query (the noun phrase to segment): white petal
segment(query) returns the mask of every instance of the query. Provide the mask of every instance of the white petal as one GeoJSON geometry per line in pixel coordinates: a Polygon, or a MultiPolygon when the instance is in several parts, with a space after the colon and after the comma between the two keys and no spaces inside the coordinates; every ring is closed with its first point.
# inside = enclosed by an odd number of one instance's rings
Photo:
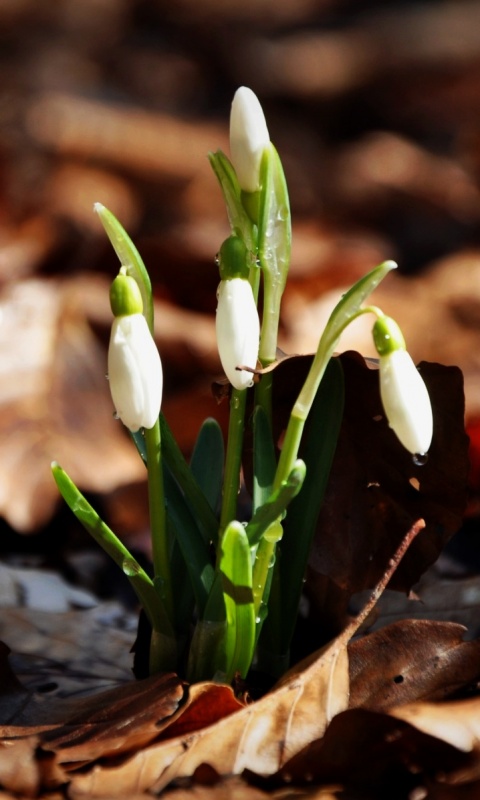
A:
{"type": "Polygon", "coordinates": [[[259,188],[259,176],[261,159],[265,148],[271,143],[263,111],[260,103],[253,91],[246,87],[240,87],[236,92],[232,103],[230,121],[230,148],[231,160],[237,174],[240,186],[245,192],[256,192],[259,188]]]}
{"type": "Polygon", "coordinates": [[[427,453],[431,443],[433,428],[433,418],[430,400],[427,389],[423,380],[408,352],[400,349],[380,357],[380,387],[382,402],[389,424],[405,448],[413,454],[422,454],[427,453]]]}
{"type": "Polygon", "coordinates": [[[132,315],[116,317],[112,325],[108,356],[108,369],[110,389],[116,412],[124,424],[133,432],[142,427],[151,428],[155,424],[160,411],[163,387],[163,376],[160,356],[145,319],[141,313],[132,315]]]}
{"type": "Polygon", "coordinates": [[[216,319],[216,331],[219,354],[223,368],[231,384],[237,389],[244,389],[252,383],[253,375],[245,370],[236,370],[237,365],[256,368],[259,346],[260,327],[258,313],[250,284],[246,280],[239,278],[235,278],[221,282],[217,293],[218,301],[216,319]]]}

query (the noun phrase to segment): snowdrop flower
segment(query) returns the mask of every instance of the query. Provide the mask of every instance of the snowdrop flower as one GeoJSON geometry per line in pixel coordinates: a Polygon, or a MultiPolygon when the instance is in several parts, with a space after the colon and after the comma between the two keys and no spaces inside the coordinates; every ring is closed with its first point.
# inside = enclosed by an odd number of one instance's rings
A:
{"type": "Polygon", "coordinates": [[[236,172],[239,183],[242,190],[249,193],[258,191],[260,187],[260,166],[263,153],[270,143],[270,139],[263,111],[259,101],[253,91],[246,87],[240,87],[236,92],[232,103],[230,121],[230,148],[231,160],[236,172]]]}
{"type": "Polygon", "coordinates": [[[431,404],[427,389],[423,380],[406,348],[404,339],[400,329],[394,320],[388,317],[381,317],[376,322],[373,329],[374,342],[380,357],[379,369],[380,373],[380,390],[383,407],[389,424],[402,444],[409,452],[418,457],[426,454],[430,446],[433,432],[433,420],[431,404]]]}
{"type": "Polygon", "coordinates": [[[231,236],[223,244],[220,250],[219,261],[221,280],[217,293],[216,332],[218,350],[223,369],[233,387],[239,390],[245,389],[252,384],[252,374],[245,370],[237,370],[238,366],[256,367],[259,348],[260,326],[258,313],[251,285],[245,276],[248,274],[246,245],[239,237],[231,236]]]}
{"type": "Polygon", "coordinates": [[[142,301],[139,287],[134,279],[126,275],[126,271],[123,267],[112,285],[110,293],[111,308],[115,316],[112,326],[108,354],[108,372],[110,389],[117,416],[133,433],[141,428],[152,428],[157,421],[160,411],[163,387],[163,375],[160,357],[142,310],[142,301]]]}

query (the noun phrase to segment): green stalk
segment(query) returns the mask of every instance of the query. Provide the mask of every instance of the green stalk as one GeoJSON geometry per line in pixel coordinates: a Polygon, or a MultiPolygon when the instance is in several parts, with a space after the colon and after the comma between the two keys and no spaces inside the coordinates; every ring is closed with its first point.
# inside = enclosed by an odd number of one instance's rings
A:
{"type": "Polygon", "coordinates": [[[329,361],[344,330],[358,317],[366,313],[373,313],[380,316],[384,313],[375,306],[361,307],[366,298],[389,272],[396,267],[395,262],[385,261],[358,281],[341,299],[332,312],[320,339],[317,351],[306,379],[294,405],[290,417],[275,478],[274,486],[278,487],[288,476],[297,457],[304,426],[329,361]]]}
{"type": "Polygon", "coordinates": [[[173,624],[174,617],[173,598],[167,529],[161,451],[160,426],[158,420],[153,428],[145,430],[145,439],[147,454],[148,491],[152,547],[152,556],[155,578],[155,584],[170,620],[173,624]]]}
{"type": "MultiPolygon", "coordinates": [[[[236,518],[238,495],[239,491],[245,414],[247,394],[247,390],[238,390],[233,388],[230,403],[230,414],[226,455],[222,505],[220,521],[220,538],[229,523],[236,518]]],[[[217,551],[217,562],[219,557],[220,549],[218,546],[217,551]]]]}

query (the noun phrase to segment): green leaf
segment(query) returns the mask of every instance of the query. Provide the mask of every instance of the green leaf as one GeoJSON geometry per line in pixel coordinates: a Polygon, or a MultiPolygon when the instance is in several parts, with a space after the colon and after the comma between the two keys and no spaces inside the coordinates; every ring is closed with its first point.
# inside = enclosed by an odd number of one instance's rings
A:
{"type": "Polygon", "coordinates": [[[253,506],[254,512],[268,500],[271,494],[276,468],[276,458],[275,449],[270,422],[266,410],[261,406],[256,406],[253,417],[253,445],[254,449],[253,460],[253,506]]]}
{"type": "Polygon", "coordinates": [[[136,247],[129,236],[115,216],[106,207],[96,202],[94,207],[97,212],[109,239],[120,261],[121,265],[127,267],[127,274],[135,279],[140,289],[143,303],[143,313],[153,334],[153,301],[151,283],[149,276],[143,261],[136,247]]]}
{"type": "Polygon", "coordinates": [[[274,361],[276,353],[280,305],[288,274],[291,254],[291,218],[288,191],[281,161],[274,146],[270,144],[263,156],[260,174],[261,187],[260,194],[260,207],[258,233],[258,254],[264,280],[264,298],[263,317],[259,357],[261,363],[265,365],[274,361]]]}
{"type": "Polygon", "coordinates": [[[214,418],[208,418],[203,422],[195,444],[190,463],[190,470],[199,487],[213,511],[217,509],[221,498],[223,470],[225,457],[223,435],[220,426],[214,418]]]}
{"type": "Polygon", "coordinates": [[[250,547],[244,527],[239,522],[233,521],[225,529],[222,541],[219,568],[221,575],[227,622],[227,628],[225,644],[226,658],[226,681],[230,682],[237,672],[244,678],[250,668],[255,648],[255,616],[252,581],[252,563],[250,547]]]}
{"type": "Polygon", "coordinates": [[[216,543],[218,535],[218,521],[206,497],[196,481],[190,468],[183,455],[163,414],[161,412],[160,421],[163,463],[167,465],[172,475],[175,479],[183,492],[187,503],[206,544],[216,543]]]}
{"type": "Polygon", "coordinates": [[[174,633],[162,604],[151,579],[128,550],[88,502],[67,474],[57,463],[53,461],[52,466],[53,477],[62,496],[78,520],[94,539],[116,563],[129,580],[143,607],[153,629],[162,632],[166,637],[175,641],[174,633]]]}
{"type": "Polygon", "coordinates": [[[209,153],[209,160],[213,170],[219,182],[223,194],[227,209],[227,213],[232,232],[243,239],[248,249],[252,252],[256,252],[256,248],[253,225],[244,207],[241,197],[241,191],[235,171],[230,161],[222,151],[219,150],[215,153],[209,153]]]}
{"type": "Polygon", "coordinates": [[[260,210],[258,236],[258,243],[259,255],[262,269],[271,276],[272,283],[282,292],[287,279],[291,253],[291,217],[288,190],[281,160],[274,146],[270,144],[263,156],[260,175],[261,188],[260,197],[260,210]]]}
{"type": "Polygon", "coordinates": [[[196,601],[200,616],[202,616],[214,578],[214,568],[211,562],[209,547],[202,537],[195,519],[185,502],[183,494],[169,470],[164,469],[164,479],[165,495],[167,499],[167,514],[173,523],[177,541],[182,553],[196,601]]]}
{"type": "Polygon", "coordinates": [[[299,459],[294,465],[286,481],[283,482],[278,489],[271,493],[268,499],[255,513],[245,529],[250,548],[256,546],[269,527],[277,520],[282,518],[288,505],[301,489],[305,479],[306,469],[304,462],[299,459]]]}

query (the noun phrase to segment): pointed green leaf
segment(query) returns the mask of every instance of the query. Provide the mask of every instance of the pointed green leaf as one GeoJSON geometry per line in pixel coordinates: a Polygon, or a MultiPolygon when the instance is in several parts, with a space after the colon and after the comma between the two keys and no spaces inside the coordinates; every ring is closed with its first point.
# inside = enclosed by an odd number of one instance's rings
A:
{"type": "Polygon", "coordinates": [[[153,334],[153,299],[150,279],[143,261],[136,247],[127,233],[115,216],[104,206],[99,203],[95,203],[94,207],[122,266],[127,267],[127,273],[135,279],[140,289],[143,303],[143,313],[153,334]]]}
{"type": "Polygon", "coordinates": [[[222,431],[217,421],[211,417],[203,422],[195,444],[190,463],[190,469],[193,476],[213,511],[217,510],[221,497],[223,471],[225,457],[223,436],[222,431]]]}
{"type": "Polygon", "coordinates": [[[258,234],[258,254],[264,280],[264,298],[263,317],[259,357],[262,364],[269,364],[275,359],[276,353],[280,305],[288,274],[291,254],[291,218],[288,191],[281,161],[274,146],[270,144],[263,156],[260,175],[261,184],[260,197],[260,208],[258,234]]]}
{"type": "Polygon", "coordinates": [[[211,561],[209,547],[202,537],[194,518],[185,502],[183,494],[168,469],[165,469],[164,476],[165,495],[167,499],[167,515],[172,520],[178,543],[182,553],[194,593],[200,616],[202,615],[214,578],[214,569],[211,561]]]}
{"type": "Polygon", "coordinates": [[[227,213],[232,232],[243,239],[248,249],[252,252],[256,252],[256,247],[254,238],[253,225],[243,205],[241,198],[241,191],[235,171],[230,161],[222,151],[219,150],[215,153],[209,153],[209,159],[213,170],[218,180],[223,194],[227,209],[227,213]]]}
{"type": "Polygon", "coordinates": [[[53,461],[52,466],[53,476],[60,492],[65,501],[79,521],[88,532],[120,568],[129,580],[145,611],[153,628],[174,640],[174,634],[165,611],[151,579],[128,550],[88,502],[67,474],[57,463],[53,461]]]}

